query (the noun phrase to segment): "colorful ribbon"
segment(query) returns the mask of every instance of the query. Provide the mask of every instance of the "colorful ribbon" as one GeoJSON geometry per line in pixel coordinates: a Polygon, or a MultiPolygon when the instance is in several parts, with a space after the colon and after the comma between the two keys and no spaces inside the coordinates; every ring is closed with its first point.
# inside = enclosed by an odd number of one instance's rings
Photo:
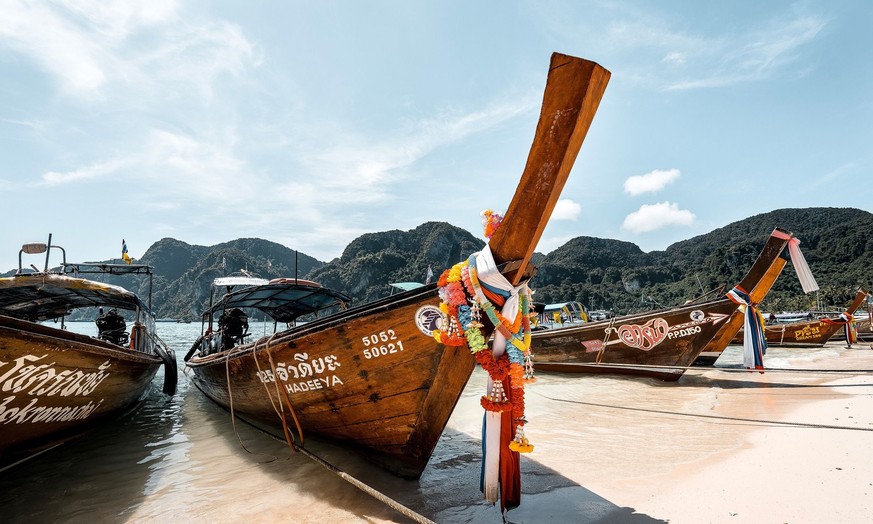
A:
{"type": "Polygon", "coordinates": [[[744,316],[744,366],[748,369],[764,370],[763,356],[766,351],[767,345],[763,327],[760,321],[760,316],[757,310],[756,305],[752,303],[751,296],[741,286],[737,286],[727,293],[727,297],[732,301],[737,304],[745,307],[744,316]]]}

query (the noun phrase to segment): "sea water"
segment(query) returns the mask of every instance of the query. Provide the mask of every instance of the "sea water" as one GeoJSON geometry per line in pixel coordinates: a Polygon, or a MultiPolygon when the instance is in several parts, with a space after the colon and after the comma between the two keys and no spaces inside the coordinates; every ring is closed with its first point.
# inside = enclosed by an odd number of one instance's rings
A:
{"type": "MultiPolygon", "coordinates": [[[[657,460],[692,462],[711,456],[716,442],[703,442],[699,431],[703,422],[682,420],[662,414],[717,410],[721,397],[714,392],[724,388],[757,388],[756,382],[743,378],[729,386],[734,377],[709,377],[706,372],[692,370],[676,384],[638,378],[539,374],[538,382],[527,387],[527,435],[535,446],[534,453],[522,457],[522,505],[502,516],[496,507],[484,501],[479,490],[482,410],[479,403],[486,379],[483,370],[475,370],[422,477],[414,481],[399,479],[375,467],[353,450],[308,440],[306,447],[345,474],[369,486],[364,490],[274,438],[237,421],[197,390],[186,375],[182,357],[200,334],[200,324],[158,323],[159,336],[176,351],[180,369],[177,393],[171,398],[160,393],[163,370],[159,372],[152,392],[137,410],[0,475],[0,522],[324,522],[411,522],[410,518],[391,508],[390,503],[402,504],[411,511],[438,522],[588,522],[665,522],[622,504],[619,496],[601,496],[600,491],[622,493],[624,482],[659,467],[657,460]],[[660,459],[653,439],[674,441],[660,459]]],[[[840,350],[830,347],[806,351],[800,361],[816,366],[840,350]]],[[[69,323],[69,330],[95,335],[93,323],[69,323]]],[[[771,356],[782,368],[791,364],[790,352],[771,356]]],[[[732,347],[723,358],[736,361],[741,350],[732,347]]],[[[253,333],[269,332],[271,327],[252,323],[253,333]]]]}

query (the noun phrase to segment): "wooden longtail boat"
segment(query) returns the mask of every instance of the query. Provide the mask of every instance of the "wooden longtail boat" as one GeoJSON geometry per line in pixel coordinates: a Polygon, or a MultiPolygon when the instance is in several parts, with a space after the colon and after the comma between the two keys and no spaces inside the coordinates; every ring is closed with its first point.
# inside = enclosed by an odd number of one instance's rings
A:
{"type": "MultiPolygon", "coordinates": [[[[727,345],[743,322],[743,315],[735,302],[725,297],[699,302],[695,302],[678,307],[554,329],[533,332],[531,345],[536,369],[545,371],[579,373],[603,373],[647,376],[669,381],[677,381],[703,350],[714,351],[727,345]]],[[[750,291],[754,303],[759,302],[771,288],[786,262],[780,255],[790,240],[792,234],[775,228],[755,263],[737,287],[750,291]]]]}
{"type": "MultiPolygon", "coordinates": [[[[305,436],[316,435],[352,446],[383,467],[403,477],[419,478],[474,368],[475,359],[466,348],[447,347],[437,342],[431,332],[440,325],[439,297],[435,285],[428,285],[320,318],[265,338],[214,353],[198,352],[187,361],[195,385],[216,402],[250,422],[281,436],[295,431],[303,444],[305,436]]],[[[556,53],[552,55],[539,123],[522,178],[500,228],[490,240],[491,252],[508,280],[517,282],[530,273],[529,260],[561,192],[599,104],[610,73],[592,62],[556,53]]]]}
{"type": "Polygon", "coordinates": [[[873,342],[873,293],[868,294],[865,313],[859,319],[857,335],[860,342],[873,342]]]}
{"type": "Polygon", "coordinates": [[[176,382],[176,365],[174,353],[155,335],[154,317],[148,305],[133,293],[119,287],[74,276],[81,273],[151,274],[148,266],[120,264],[62,264],[60,272],[48,272],[48,261],[52,246],[50,236],[48,244],[36,243],[25,245],[19,255],[46,253],[45,271],[23,274],[21,264],[15,276],[0,279],[0,429],[0,471],[57,446],[136,406],[148,391],[154,376],[161,366],[165,368],[164,393],[174,394],[176,382]],[[102,321],[111,317],[124,323],[123,317],[108,315],[98,320],[98,338],[66,331],[64,318],[74,310],[88,307],[128,311],[135,322],[129,334],[121,325],[105,326],[102,321]],[[40,323],[46,320],[55,320],[60,326],[40,323]]]}
{"type": "MultiPolygon", "coordinates": [[[[780,324],[771,324],[765,325],[764,332],[766,337],[766,341],[769,346],[822,346],[842,330],[850,325],[854,314],[867,300],[868,293],[864,290],[860,289],[851,303],[842,315],[822,318],[805,321],[780,324]]],[[[742,344],[744,339],[744,333],[741,329],[734,338],[732,344],[742,344]]]]}

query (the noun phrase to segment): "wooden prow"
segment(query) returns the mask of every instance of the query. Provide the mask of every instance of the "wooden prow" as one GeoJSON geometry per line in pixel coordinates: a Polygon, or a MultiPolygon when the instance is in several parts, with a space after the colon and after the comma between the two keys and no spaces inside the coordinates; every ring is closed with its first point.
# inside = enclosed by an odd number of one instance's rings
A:
{"type": "Polygon", "coordinates": [[[859,289],[854,300],[849,306],[846,311],[848,314],[853,315],[861,306],[866,300],[868,293],[863,289],[859,289]]]}
{"type": "MultiPolygon", "coordinates": [[[[754,305],[760,303],[772,287],[784,267],[788,263],[786,259],[780,256],[792,236],[790,232],[777,228],[772,233],[767,243],[756,261],[742,280],[739,285],[748,292],[754,305]]],[[[721,352],[731,341],[736,335],[743,324],[745,318],[737,311],[725,322],[719,332],[710,341],[702,352],[721,352]]]]}
{"type": "Polygon", "coordinates": [[[594,62],[553,52],[543,101],[542,109],[529,155],[521,180],[501,225],[489,241],[492,253],[496,262],[521,261],[519,268],[505,276],[514,286],[522,280],[532,255],[561,193],[598,107],[611,73],[594,62]]]}

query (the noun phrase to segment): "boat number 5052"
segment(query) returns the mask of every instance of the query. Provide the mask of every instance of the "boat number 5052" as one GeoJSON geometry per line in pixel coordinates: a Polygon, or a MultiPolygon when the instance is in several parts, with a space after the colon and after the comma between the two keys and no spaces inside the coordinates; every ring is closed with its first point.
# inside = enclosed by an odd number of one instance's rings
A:
{"type": "Polygon", "coordinates": [[[403,344],[401,340],[396,337],[395,331],[390,329],[361,338],[365,348],[363,351],[365,358],[370,359],[398,352],[403,350],[403,344]]]}

